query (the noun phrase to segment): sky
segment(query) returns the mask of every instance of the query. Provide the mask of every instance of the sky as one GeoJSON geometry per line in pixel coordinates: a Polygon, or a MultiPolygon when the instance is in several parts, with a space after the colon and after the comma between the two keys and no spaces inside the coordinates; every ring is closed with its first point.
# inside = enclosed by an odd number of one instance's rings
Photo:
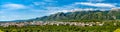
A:
{"type": "Polygon", "coordinates": [[[82,10],[80,9],[84,10],[88,10],[99,9],[107,9],[116,8],[120,8],[120,0],[0,0],[0,21],[4,21],[19,20],[30,19],[38,17],[46,16],[59,12],[69,12],[75,10],[82,10]]]}

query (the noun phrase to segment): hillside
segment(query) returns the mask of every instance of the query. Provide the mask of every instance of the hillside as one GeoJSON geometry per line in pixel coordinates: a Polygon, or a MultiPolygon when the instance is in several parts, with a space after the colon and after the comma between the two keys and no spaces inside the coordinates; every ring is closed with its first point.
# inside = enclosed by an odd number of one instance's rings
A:
{"type": "Polygon", "coordinates": [[[105,11],[96,10],[94,11],[81,11],[69,12],[65,13],[61,12],[59,12],[55,14],[53,14],[49,16],[40,17],[35,19],[31,19],[29,20],[40,21],[55,21],[68,20],[116,20],[120,19],[120,9],[115,10],[114,8],[113,10],[105,11]]]}

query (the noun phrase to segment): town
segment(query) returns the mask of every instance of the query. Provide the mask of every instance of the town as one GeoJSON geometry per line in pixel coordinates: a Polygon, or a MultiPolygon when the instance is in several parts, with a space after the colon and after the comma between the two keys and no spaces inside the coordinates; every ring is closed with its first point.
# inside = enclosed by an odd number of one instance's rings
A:
{"type": "MultiPolygon", "coordinates": [[[[62,22],[52,21],[48,22],[50,21],[43,22],[45,21],[34,21],[30,22],[12,22],[0,23],[0,26],[7,27],[11,26],[15,26],[20,27],[30,25],[36,25],[40,26],[47,25],[54,25],[58,26],[63,25],[76,26],[83,26],[81,27],[88,26],[101,26],[105,25],[105,22],[62,22]]],[[[118,25],[116,24],[118,23],[113,23],[114,26],[118,25]]]]}

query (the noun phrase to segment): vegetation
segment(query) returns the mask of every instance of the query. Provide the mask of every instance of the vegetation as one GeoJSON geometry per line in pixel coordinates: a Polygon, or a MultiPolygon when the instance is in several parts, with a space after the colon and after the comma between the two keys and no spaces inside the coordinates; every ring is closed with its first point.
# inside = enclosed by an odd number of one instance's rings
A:
{"type": "Polygon", "coordinates": [[[80,26],[50,26],[50,25],[46,25],[46,26],[24,26],[24,27],[0,27],[0,29],[2,29],[2,31],[5,31],[5,32],[113,32],[114,31],[114,32],[118,32],[120,30],[115,28],[119,28],[117,26],[91,26],[91,27],[80,27],[80,26]],[[115,29],[116,29],[116,30],[115,29]],[[115,31],[114,30],[115,30],[115,31]]]}

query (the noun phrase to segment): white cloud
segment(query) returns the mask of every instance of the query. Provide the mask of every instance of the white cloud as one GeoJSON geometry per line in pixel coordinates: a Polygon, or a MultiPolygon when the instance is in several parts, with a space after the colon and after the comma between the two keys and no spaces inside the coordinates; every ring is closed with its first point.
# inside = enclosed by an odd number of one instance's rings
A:
{"type": "Polygon", "coordinates": [[[73,3],[73,4],[61,6],[62,7],[46,7],[47,10],[48,8],[49,14],[54,14],[60,12],[65,12],[63,13],[70,12],[81,11],[85,10],[84,11],[94,10],[98,10],[97,9],[87,8],[83,9],[83,8],[76,7],[76,4],[73,3]]]}
{"type": "Polygon", "coordinates": [[[28,8],[26,6],[21,4],[17,4],[9,3],[10,4],[5,4],[1,5],[2,8],[7,9],[23,9],[28,8]]]}
{"type": "Polygon", "coordinates": [[[88,0],[86,1],[93,2],[101,2],[106,0],[88,0]]]}
{"type": "Polygon", "coordinates": [[[95,3],[83,2],[78,2],[74,4],[76,4],[86,5],[90,6],[101,7],[106,7],[110,8],[117,7],[113,4],[109,4],[103,3],[95,3]]]}

